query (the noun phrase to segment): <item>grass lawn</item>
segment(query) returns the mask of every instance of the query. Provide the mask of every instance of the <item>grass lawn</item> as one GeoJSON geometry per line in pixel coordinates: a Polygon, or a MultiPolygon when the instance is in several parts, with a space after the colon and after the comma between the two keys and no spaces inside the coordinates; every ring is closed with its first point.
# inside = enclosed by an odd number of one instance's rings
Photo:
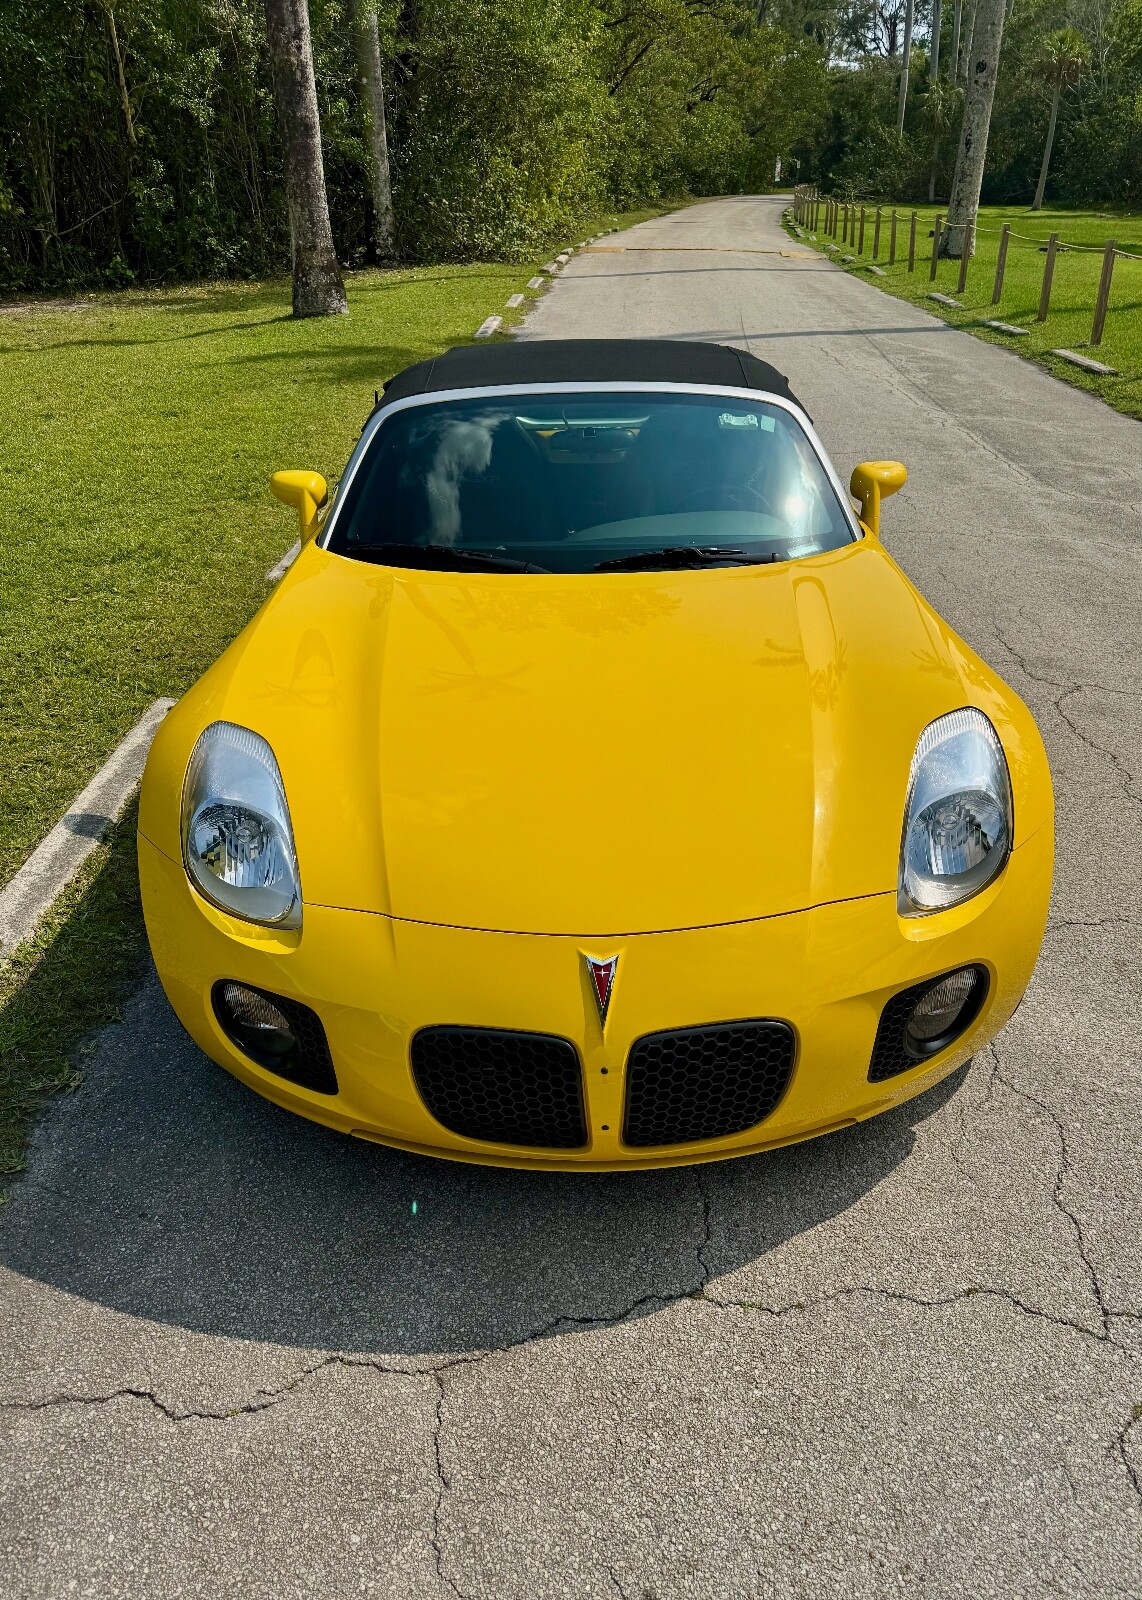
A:
{"type": "MultiPolygon", "coordinates": [[[[0,465],[10,504],[0,552],[0,881],[6,882],[149,703],[160,695],[179,696],[242,627],[269,591],[265,573],[295,540],[295,517],[268,495],[268,474],[277,467],[312,467],[335,480],[384,380],[405,365],[470,339],[483,320],[533,276],[538,262],[363,272],[348,279],[349,317],[293,321],[288,281],[137,291],[0,307],[0,465]]],[[[42,1094],[73,1081],[77,1040],[112,1011],[123,980],[136,970],[141,944],[131,827],[125,826],[96,856],[37,938],[0,971],[0,1173],[19,1169],[26,1124],[42,1094]]],[[[634,224],[659,212],[643,211],[584,223],[584,232],[634,224]]]]}
{"type": "MultiPolygon", "coordinates": [[[[935,283],[929,280],[933,226],[939,207],[917,207],[916,271],[907,273],[907,254],[910,207],[900,206],[898,212],[897,262],[888,267],[890,207],[882,207],[881,248],[877,262],[887,273],[883,278],[868,274],[867,265],[872,259],[875,207],[867,207],[863,260],[847,267],[891,294],[913,301],[952,324],[1038,360],[1057,376],[1095,393],[1122,412],[1142,418],[1142,260],[1116,259],[1103,340],[1097,349],[1088,346],[1101,269],[1101,249],[1109,239],[1142,257],[1142,216],[1090,211],[988,207],[980,208],[976,254],[971,258],[964,295],[957,295],[959,261],[939,261],[935,283]],[[1061,247],[1056,257],[1049,315],[1044,324],[1036,321],[1049,233],[1058,232],[1061,247]],[[1118,370],[1119,376],[1107,378],[1087,374],[1048,353],[1059,346],[1088,355],[1118,370]],[[1011,229],[1003,291],[999,305],[991,305],[1000,231],[1006,223],[1011,229]],[[1029,330],[1027,337],[1006,336],[982,325],[992,317],[1029,330]],[[946,308],[926,298],[931,289],[963,300],[961,309],[946,308]],[[1067,243],[1095,248],[1089,252],[1061,250],[1067,243]]],[[[805,235],[808,242],[823,250],[826,236],[805,235]]],[[[856,255],[854,245],[836,252],[856,255]]]]}

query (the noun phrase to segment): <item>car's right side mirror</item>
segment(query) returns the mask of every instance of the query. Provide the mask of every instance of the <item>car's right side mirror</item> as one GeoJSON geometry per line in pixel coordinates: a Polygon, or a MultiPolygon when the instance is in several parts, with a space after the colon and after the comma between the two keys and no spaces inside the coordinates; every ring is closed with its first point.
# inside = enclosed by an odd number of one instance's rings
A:
{"type": "Polygon", "coordinates": [[[328,495],[326,480],[318,472],[286,470],[274,472],[271,477],[271,492],[279,501],[296,509],[299,520],[300,536],[303,543],[316,531],[316,513],[326,502],[328,495]]]}
{"type": "Polygon", "coordinates": [[[860,502],[860,520],[873,537],[879,537],[880,505],[882,499],[893,494],[903,487],[907,479],[907,470],[903,464],[895,461],[878,460],[865,462],[854,468],[850,482],[850,494],[860,502]]]}

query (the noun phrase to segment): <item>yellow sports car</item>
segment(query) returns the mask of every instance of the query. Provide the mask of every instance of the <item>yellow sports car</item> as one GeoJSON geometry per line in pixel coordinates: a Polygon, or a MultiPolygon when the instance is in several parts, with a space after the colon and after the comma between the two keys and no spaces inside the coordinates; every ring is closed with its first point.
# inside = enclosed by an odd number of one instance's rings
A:
{"type": "Polygon", "coordinates": [[[879,542],[880,501],[906,481],[899,463],[865,462],[851,476],[859,520],[805,413],[777,371],[735,348],[663,341],[531,342],[457,349],[394,378],[366,424],[331,503],[318,473],[278,472],[271,486],[301,517],[302,552],[254,620],[164,721],[147,762],[138,830],[143,905],[156,967],[178,1018],[212,1059],[276,1103],[358,1137],[462,1160],[566,1168],[660,1166],[756,1151],[843,1127],[915,1095],[958,1066],[1006,1024],[1030,979],[1045,926],[1053,857],[1053,797],[1043,744],[1026,706],[925,603],[879,542]]]}

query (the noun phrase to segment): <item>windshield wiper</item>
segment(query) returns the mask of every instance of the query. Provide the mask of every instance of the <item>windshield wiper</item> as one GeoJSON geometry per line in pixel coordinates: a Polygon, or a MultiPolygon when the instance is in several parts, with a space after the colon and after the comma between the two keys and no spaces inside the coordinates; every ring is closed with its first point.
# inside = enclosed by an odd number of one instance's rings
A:
{"type": "Polygon", "coordinates": [[[751,555],[743,547],[678,545],[634,552],[600,562],[594,567],[594,571],[697,567],[722,564],[758,564],[775,560],[777,555],[751,555]]]}
{"type": "Polygon", "coordinates": [[[540,566],[501,555],[497,552],[477,548],[457,547],[436,543],[417,544],[411,543],[389,543],[376,545],[358,546],[348,552],[360,558],[381,564],[408,567],[442,565],[459,570],[489,568],[499,570],[532,573],[545,573],[550,570],[540,566]]]}

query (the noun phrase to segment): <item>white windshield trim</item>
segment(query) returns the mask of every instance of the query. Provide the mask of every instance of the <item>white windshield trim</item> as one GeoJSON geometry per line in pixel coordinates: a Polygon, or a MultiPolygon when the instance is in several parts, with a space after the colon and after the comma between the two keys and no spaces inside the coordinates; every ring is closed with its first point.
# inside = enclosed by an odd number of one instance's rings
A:
{"type": "Polygon", "coordinates": [[[489,385],[430,391],[384,404],[367,421],[338,485],[333,503],[317,543],[326,549],[337,525],[339,509],[375,434],[386,419],[400,411],[424,405],[489,396],[514,397],[553,394],[685,394],[727,397],[771,406],[789,413],[802,429],[836,494],[855,541],[866,537],[840,479],[808,416],[798,405],[780,396],[756,389],[671,382],[631,382],[610,381],[489,385]]]}

